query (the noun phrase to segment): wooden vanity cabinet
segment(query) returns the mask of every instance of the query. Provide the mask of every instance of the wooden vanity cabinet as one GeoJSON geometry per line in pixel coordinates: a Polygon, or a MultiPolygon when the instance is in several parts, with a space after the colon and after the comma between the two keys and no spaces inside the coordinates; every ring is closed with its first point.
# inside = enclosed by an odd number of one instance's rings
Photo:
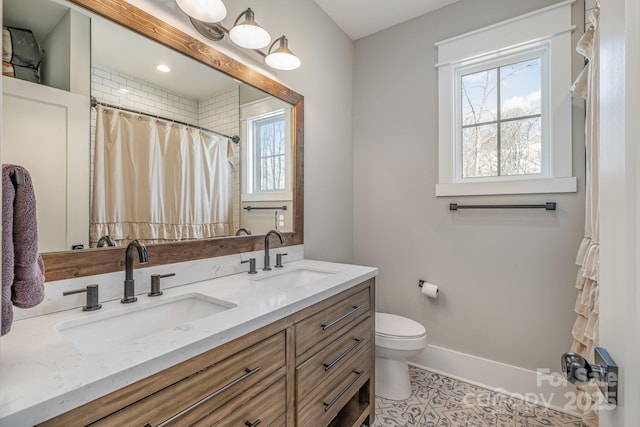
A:
{"type": "Polygon", "coordinates": [[[372,424],[374,413],[374,315],[374,278],[262,328],[70,411],[39,425],[43,427],[60,426],[152,426],[276,426],[322,427],[327,426],[353,427],[372,424]]]}
{"type": "Polygon", "coordinates": [[[348,295],[326,307],[318,307],[318,312],[295,324],[296,350],[296,382],[297,426],[326,426],[337,417],[343,407],[352,399],[356,399],[359,403],[356,414],[350,414],[339,425],[343,426],[352,425],[360,426],[369,415],[363,417],[366,408],[375,401],[371,392],[363,401],[360,394],[360,389],[374,390],[371,386],[373,362],[373,323],[371,313],[372,302],[371,297],[372,287],[366,287],[354,293],[348,295]]]}
{"type": "MultiPolygon", "coordinates": [[[[271,386],[279,381],[286,379],[286,332],[263,328],[255,332],[197,356],[54,418],[39,425],[50,427],[57,426],[135,427],[180,426],[191,425],[203,419],[211,420],[212,425],[234,411],[239,406],[264,392],[268,392],[274,402],[286,401],[286,391],[277,396],[273,394],[271,386]]],[[[286,408],[283,403],[278,417],[284,417],[286,408]]]]}

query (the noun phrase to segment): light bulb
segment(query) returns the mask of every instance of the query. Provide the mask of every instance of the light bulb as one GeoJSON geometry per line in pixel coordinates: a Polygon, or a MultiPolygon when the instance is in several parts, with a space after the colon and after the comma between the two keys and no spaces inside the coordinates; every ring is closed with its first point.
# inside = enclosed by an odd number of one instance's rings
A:
{"type": "Polygon", "coordinates": [[[273,43],[269,50],[269,52],[264,61],[270,66],[276,69],[283,70],[290,70],[297,69],[301,64],[300,60],[288,47],[288,41],[285,36],[282,36],[273,43]],[[273,51],[271,51],[276,42],[279,42],[279,47],[273,51]]]}
{"type": "Polygon", "coordinates": [[[226,16],[226,8],[222,0],[176,0],[177,4],[182,11],[194,19],[204,22],[213,23],[222,21],[226,16]]]}
{"type": "Polygon", "coordinates": [[[263,28],[256,23],[254,16],[254,12],[249,8],[239,15],[233,27],[229,32],[229,35],[232,41],[239,46],[250,49],[259,49],[268,46],[271,40],[269,33],[263,28]],[[244,16],[245,20],[241,23],[237,22],[244,16]]]}

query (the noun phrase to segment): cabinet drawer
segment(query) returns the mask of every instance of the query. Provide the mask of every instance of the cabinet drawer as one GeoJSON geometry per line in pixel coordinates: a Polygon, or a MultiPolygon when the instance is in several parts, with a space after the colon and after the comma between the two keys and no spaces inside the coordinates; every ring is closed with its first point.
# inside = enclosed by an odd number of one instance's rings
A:
{"type": "Polygon", "coordinates": [[[368,317],[343,335],[298,367],[296,371],[297,391],[297,400],[300,401],[313,390],[317,389],[318,385],[336,371],[343,365],[349,362],[361,349],[371,345],[372,330],[373,326],[371,317],[368,317]]]}
{"type": "Polygon", "coordinates": [[[335,337],[346,330],[344,329],[356,323],[356,321],[369,315],[370,306],[369,287],[345,299],[330,307],[319,312],[296,324],[295,328],[296,344],[296,356],[299,356],[314,347],[321,349],[327,344],[323,341],[331,337],[335,337]]]}
{"type": "Polygon", "coordinates": [[[324,382],[318,386],[318,391],[310,395],[304,401],[299,403],[301,407],[298,412],[297,425],[319,427],[328,425],[340,410],[370,377],[371,361],[371,346],[367,343],[367,347],[358,351],[355,357],[350,360],[324,382]]]}
{"type": "Polygon", "coordinates": [[[284,377],[282,377],[257,396],[247,398],[243,395],[216,411],[226,415],[222,417],[212,414],[191,425],[194,427],[207,427],[211,426],[220,427],[225,427],[266,426],[279,426],[282,422],[282,418],[285,412],[286,406],[286,382],[284,377]]]}
{"type": "Polygon", "coordinates": [[[147,425],[154,427],[181,413],[180,418],[198,419],[216,409],[248,388],[253,387],[285,365],[285,340],[284,331],[273,336],[262,341],[196,373],[185,372],[186,378],[122,409],[90,425],[93,426],[121,426],[128,425],[141,427],[147,425]]]}

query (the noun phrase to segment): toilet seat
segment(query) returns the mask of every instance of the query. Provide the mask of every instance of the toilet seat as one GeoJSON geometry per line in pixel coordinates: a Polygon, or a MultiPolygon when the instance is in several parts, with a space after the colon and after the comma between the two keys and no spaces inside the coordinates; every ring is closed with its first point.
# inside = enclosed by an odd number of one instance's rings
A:
{"type": "Polygon", "coordinates": [[[427,344],[426,330],[423,325],[410,319],[400,316],[388,313],[376,313],[375,340],[375,346],[395,350],[401,350],[405,351],[421,350],[425,348],[427,344]]]}
{"type": "Polygon", "coordinates": [[[426,330],[423,325],[413,320],[400,316],[388,313],[380,313],[376,312],[375,332],[376,336],[391,338],[402,339],[421,338],[426,334],[426,330]]]}

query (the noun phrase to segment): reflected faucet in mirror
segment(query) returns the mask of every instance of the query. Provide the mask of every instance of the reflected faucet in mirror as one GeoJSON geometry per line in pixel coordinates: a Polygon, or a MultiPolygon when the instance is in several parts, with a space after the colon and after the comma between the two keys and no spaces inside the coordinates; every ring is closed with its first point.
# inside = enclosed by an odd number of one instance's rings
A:
{"type": "Polygon", "coordinates": [[[235,232],[235,236],[239,236],[243,233],[245,233],[246,235],[250,235],[253,233],[249,229],[245,227],[241,227],[235,232]]]}
{"type": "Polygon", "coordinates": [[[96,246],[97,246],[98,248],[106,246],[111,247],[117,246],[114,240],[108,235],[104,235],[99,239],[96,246]]]}
{"type": "Polygon", "coordinates": [[[283,235],[280,231],[274,229],[267,232],[265,236],[264,243],[264,249],[265,253],[264,258],[264,263],[263,270],[267,271],[271,270],[270,263],[270,254],[269,256],[270,245],[269,240],[270,236],[274,235],[278,236],[281,244],[283,245],[287,244],[283,235]]]}
{"type": "Polygon", "coordinates": [[[135,296],[135,283],[133,277],[134,250],[137,250],[140,264],[144,264],[148,262],[148,254],[145,245],[136,240],[132,240],[128,245],[126,249],[125,262],[124,296],[121,300],[122,303],[132,303],[138,300],[135,296]]]}

